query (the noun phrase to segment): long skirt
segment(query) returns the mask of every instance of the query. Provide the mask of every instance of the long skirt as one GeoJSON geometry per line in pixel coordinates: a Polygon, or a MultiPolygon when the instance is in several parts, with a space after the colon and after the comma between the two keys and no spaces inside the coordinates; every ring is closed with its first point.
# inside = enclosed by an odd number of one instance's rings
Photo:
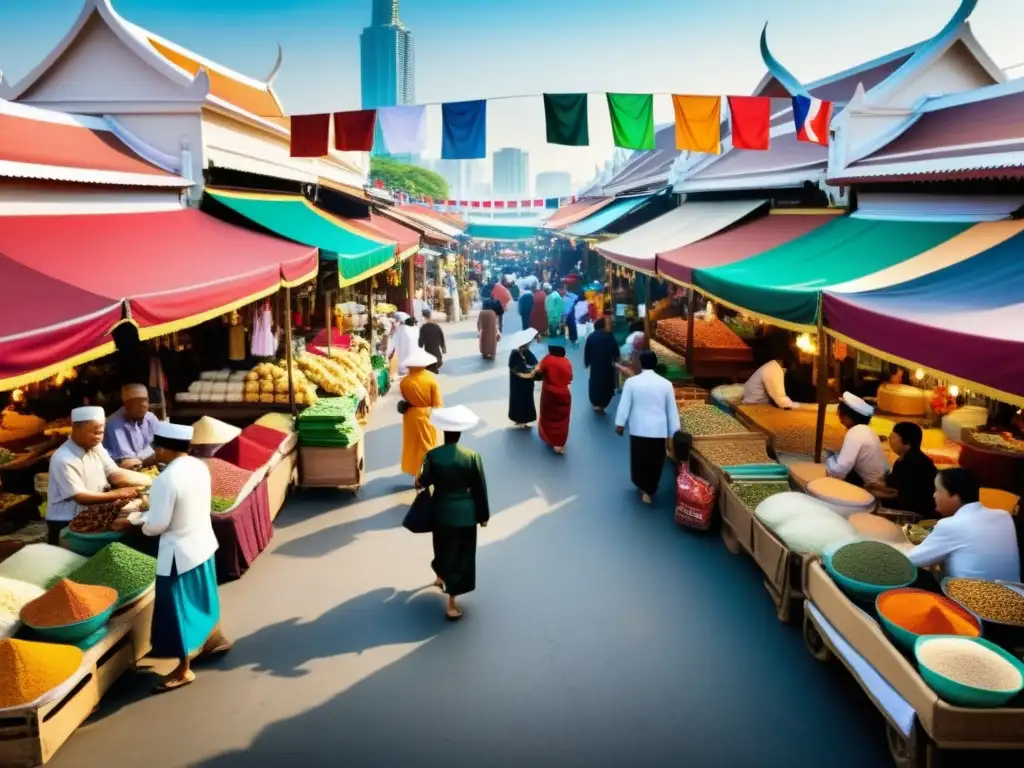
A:
{"type": "Polygon", "coordinates": [[[445,594],[455,596],[466,594],[475,590],[475,562],[477,542],[477,526],[463,527],[435,526],[432,535],[434,558],[431,565],[436,575],[443,582],[445,594]]]}
{"type": "Polygon", "coordinates": [[[486,358],[494,358],[496,354],[499,330],[498,329],[499,318],[494,311],[489,309],[480,311],[478,318],[478,327],[479,349],[481,355],[486,358]]]}
{"type": "Polygon", "coordinates": [[[538,424],[538,432],[541,438],[545,443],[554,448],[565,447],[568,438],[571,408],[571,393],[567,390],[563,392],[557,392],[546,387],[542,389],[540,401],[540,418],[538,424]]]}
{"type": "Polygon", "coordinates": [[[511,372],[510,377],[509,407],[508,416],[510,421],[519,425],[532,423],[537,420],[537,412],[534,397],[534,381],[520,377],[511,372]]]}
{"type": "Polygon", "coordinates": [[[590,371],[588,392],[590,401],[594,407],[607,408],[614,396],[617,382],[616,370],[612,364],[607,365],[591,365],[590,371]]]}
{"type": "Polygon", "coordinates": [[[215,562],[213,556],[202,564],[184,573],[178,573],[175,565],[170,576],[156,576],[154,611],[151,630],[151,657],[181,659],[190,658],[199,652],[211,635],[220,619],[220,609],[215,562]]]}
{"type": "Polygon", "coordinates": [[[630,436],[630,459],[631,479],[634,485],[641,491],[651,496],[656,494],[665,464],[666,458],[666,442],[664,438],[654,438],[630,436]]]}
{"type": "Polygon", "coordinates": [[[538,335],[543,335],[547,333],[548,329],[548,325],[547,314],[542,302],[540,303],[535,303],[530,316],[530,326],[538,331],[538,335]]]}

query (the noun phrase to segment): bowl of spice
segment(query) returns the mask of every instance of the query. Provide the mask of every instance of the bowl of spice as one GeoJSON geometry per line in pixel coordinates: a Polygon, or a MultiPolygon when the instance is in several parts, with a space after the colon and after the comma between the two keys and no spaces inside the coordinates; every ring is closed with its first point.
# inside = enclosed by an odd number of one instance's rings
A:
{"type": "Polygon", "coordinates": [[[895,641],[909,651],[913,651],[918,637],[932,635],[952,635],[968,637],[977,637],[981,635],[981,623],[974,615],[947,597],[923,590],[911,588],[886,590],[876,598],[876,611],[883,627],[895,641]]]}
{"type": "Polygon", "coordinates": [[[922,678],[942,699],[951,704],[967,707],[987,708],[1003,706],[1017,696],[1024,687],[1024,664],[996,645],[984,639],[947,635],[923,636],[915,642],[914,652],[922,678]]]}
{"type": "Polygon", "coordinates": [[[842,590],[854,599],[872,602],[882,593],[890,589],[908,587],[917,579],[918,571],[903,553],[888,544],[875,541],[855,541],[841,546],[831,553],[826,552],[824,559],[825,568],[842,590]]]}
{"type": "Polygon", "coordinates": [[[0,678],[4,683],[0,688],[0,710],[24,706],[40,701],[49,694],[54,693],[76,673],[82,664],[83,654],[80,649],[69,645],[36,642],[16,639],[0,640],[0,678]]]}
{"type": "Polygon", "coordinates": [[[68,578],[77,583],[109,587],[117,591],[118,595],[117,609],[132,602],[146,592],[153,584],[156,578],[156,559],[118,542],[113,542],[102,549],[82,566],[70,574],[68,578]]]}
{"type": "Polygon", "coordinates": [[[991,641],[1010,649],[1024,649],[1024,596],[1020,587],[1016,588],[1012,585],[970,578],[945,578],[940,585],[944,594],[961,605],[980,619],[984,636],[991,641]]]}
{"type": "Polygon", "coordinates": [[[101,638],[118,599],[117,591],[108,587],[79,584],[65,578],[43,595],[27,604],[21,609],[21,621],[43,639],[75,644],[89,640],[101,638]]]}

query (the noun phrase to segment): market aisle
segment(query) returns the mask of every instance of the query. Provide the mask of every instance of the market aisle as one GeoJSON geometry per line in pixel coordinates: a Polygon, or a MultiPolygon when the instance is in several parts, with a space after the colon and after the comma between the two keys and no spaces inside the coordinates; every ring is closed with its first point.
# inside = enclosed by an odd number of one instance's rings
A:
{"type": "Polygon", "coordinates": [[[827,758],[831,768],[888,765],[881,719],[839,667],[821,667],[804,649],[799,631],[779,624],[753,563],[727,554],[717,537],[679,531],[671,521],[671,496],[666,487],[655,510],[642,506],[628,483],[627,442],[613,435],[610,416],[598,417],[588,406],[581,351],[569,351],[578,374],[568,456],[555,457],[531,434],[507,429],[505,349],[494,364],[477,356],[474,325],[445,326],[452,354],[442,373],[446,404],[469,404],[484,422],[466,441],[483,453],[495,518],[481,534],[477,591],[463,602],[467,617],[457,625],[445,624],[440,593],[422,588],[431,581],[429,537],[410,535],[399,524],[411,497],[408,479],[399,476],[400,428],[393,397],[378,406],[367,442],[368,484],[354,501],[330,492],[295,497],[280,516],[273,546],[245,578],[222,589],[226,628],[239,641],[232,655],[199,672],[198,683],[174,694],[150,698],[148,674],[120,683],[95,719],[72,738],[51,765],[230,766],[244,765],[479,766],[812,766],[827,758]]]}

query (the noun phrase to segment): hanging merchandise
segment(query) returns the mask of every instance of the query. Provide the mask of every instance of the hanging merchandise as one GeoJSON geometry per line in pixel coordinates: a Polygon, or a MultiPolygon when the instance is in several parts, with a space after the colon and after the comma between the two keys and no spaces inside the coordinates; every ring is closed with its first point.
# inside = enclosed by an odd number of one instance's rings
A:
{"type": "Polygon", "coordinates": [[[418,154],[426,148],[426,105],[383,107],[377,112],[377,121],[385,145],[384,149],[390,154],[418,154]]]}
{"type": "Polygon", "coordinates": [[[797,95],[792,98],[794,119],[797,132],[797,141],[815,143],[823,146],[829,146],[829,128],[833,112],[833,103],[808,96],[797,95]]]}
{"type": "Polygon", "coordinates": [[[273,332],[273,319],[269,301],[266,301],[262,312],[257,312],[255,318],[251,346],[251,353],[253,357],[261,358],[274,356],[277,346],[273,332]]]}
{"type": "Polygon", "coordinates": [[[237,311],[233,311],[230,316],[229,323],[229,331],[228,335],[229,343],[228,360],[236,362],[244,361],[246,359],[245,338],[245,329],[241,322],[240,316],[237,311]]]}
{"type": "Polygon", "coordinates": [[[330,114],[312,114],[310,115],[295,115],[290,118],[291,146],[290,157],[299,158],[316,158],[327,155],[329,146],[330,114]]]}
{"type": "Polygon", "coordinates": [[[639,150],[654,150],[655,144],[653,109],[653,95],[645,94],[607,93],[607,99],[615,145],[621,148],[639,150]]]}
{"type": "Polygon", "coordinates": [[[334,148],[339,151],[353,151],[368,152],[373,149],[374,137],[377,119],[377,110],[363,110],[334,113],[334,148]]]}
{"type": "Polygon", "coordinates": [[[728,96],[732,142],[732,146],[737,149],[768,150],[770,146],[770,125],[771,99],[764,97],[728,96]]]}
{"type": "Polygon", "coordinates": [[[717,96],[672,95],[675,116],[675,128],[676,146],[678,150],[710,154],[719,154],[721,149],[721,98],[717,96]]]}
{"type": "Polygon", "coordinates": [[[485,100],[446,103],[442,105],[443,138],[442,147],[442,159],[482,159],[486,157],[486,126],[487,104],[485,100]]]}
{"type": "Polygon", "coordinates": [[[543,94],[544,102],[547,142],[551,144],[570,146],[589,146],[588,93],[577,94],[543,94]]]}

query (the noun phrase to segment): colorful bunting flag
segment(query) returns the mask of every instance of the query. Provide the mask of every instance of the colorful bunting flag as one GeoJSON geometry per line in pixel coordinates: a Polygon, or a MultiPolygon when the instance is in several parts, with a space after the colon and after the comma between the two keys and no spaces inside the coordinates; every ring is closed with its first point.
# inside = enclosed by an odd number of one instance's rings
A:
{"type": "Polygon", "coordinates": [[[476,101],[451,102],[442,104],[442,127],[443,135],[441,155],[443,159],[482,159],[486,157],[486,125],[487,103],[485,99],[476,101]]]}
{"type": "Polygon", "coordinates": [[[833,102],[820,100],[809,96],[797,95],[792,98],[794,119],[796,127],[798,141],[814,143],[824,146],[829,146],[830,133],[829,129],[833,111],[833,102]]]}
{"type": "Polygon", "coordinates": [[[370,109],[356,111],[338,112],[334,113],[334,146],[336,150],[343,151],[368,152],[372,151],[377,117],[376,110],[370,109]]]}
{"type": "Polygon", "coordinates": [[[719,154],[721,147],[721,98],[717,96],[672,95],[675,118],[675,127],[676,147],[681,151],[688,151],[711,154],[719,154]]]}
{"type": "Polygon", "coordinates": [[[327,155],[329,146],[330,120],[330,114],[312,114],[308,115],[295,115],[290,118],[290,156],[297,158],[317,158],[327,155]]]}
{"type": "Polygon", "coordinates": [[[381,107],[377,113],[377,121],[386,151],[391,154],[418,154],[426,148],[426,105],[381,107]]]}
{"type": "Polygon", "coordinates": [[[588,94],[584,93],[572,94],[548,94],[543,95],[544,102],[547,142],[551,144],[570,146],[587,146],[589,142],[588,94]]]}
{"type": "Polygon", "coordinates": [[[771,101],[769,97],[728,96],[732,145],[735,149],[768,150],[770,145],[770,123],[771,101]]]}
{"type": "Polygon", "coordinates": [[[653,109],[653,95],[647,94],[606,93],[615,144],[619,148],[642,150],[654,150],[655,144],[653,109]]]}

